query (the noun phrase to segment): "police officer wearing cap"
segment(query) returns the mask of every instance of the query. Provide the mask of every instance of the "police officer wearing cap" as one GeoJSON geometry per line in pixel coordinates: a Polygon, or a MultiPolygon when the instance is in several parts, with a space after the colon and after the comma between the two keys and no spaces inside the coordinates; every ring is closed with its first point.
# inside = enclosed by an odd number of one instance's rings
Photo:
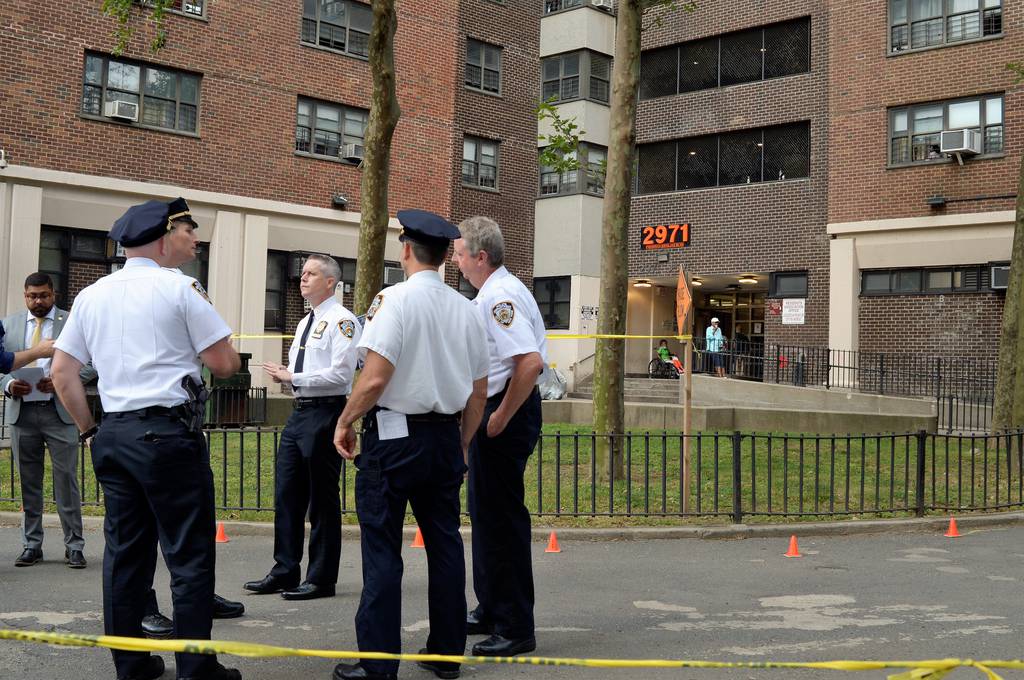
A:
{"type": "Polygon", "coordinates": [[[473,656],[509,656],[533,651],[536,647],[534,621],[534,589],[531,558],[531,520],[524,501],[523,476],[528,458],[533,453],[541,428],[541,400],[536,384],[546,359],[546,340],[542,317],[532,293],[504,267],[504,240],[497,222],[486,217],[472,217],[459,224],[461,238],[454,242],[453,259],[463,275],[479,292],[473,301],[487,326],[490,363],[487,400],[484,415],[469,452],[468,499],[472,530],[473,584],[479,604],[467,617],[467,633],[491,635],[472,647],[473,656]]]}
{"type": "Polygon", "coordinates": [[[335,299],[334,292],[341,275],[339,264],[327,255],[309,255],[304,265],[300,281],[301,293],[311,306],[311,311],[298,325],[289,353],[289,367],[266,361],[264,368],[274,381],[292,384],[295,396],[295,407],[283,431],[277,454],[275,476],[274,567],[264,579],[246,583],[243,588],[259,594],[278,592],[287,600],[305,600],[335,595],[341,548],[341,514],[339,488],[341,461],[333,445],[334,426],[350,392],[357,361],[361,327],[355,316],[335,299]],[[307,508],[311,526],[306,581],[299,583],[307,508]]]}
{"type": "MultiPolygon", "coordinates": [[[[215,563],[213,482],[208,450],[201,430],[202,412],[201,368],[204,363],[217,378],[237,373],[241,361],[229,341],[231,331],[213,307],[201,285],[192,278],[166,270],[193,259],[197,244],[196,225],[183,198],[167,202],[153,200],[131,207],[114,225],[109,236],[125,247],[127,261],[122,269],[85,288],[78,296],[56,347],[51,376],[60,398],[91,447],[94,470],[104,492],[106,544],[103,569],[104,629],[108,635],[140,637],[144,604],[153,579],[158,540],[171,576],[175,638],[208,639],[211,632],[215,563]],[[98,374],[98,389],[105,415],[99,428],[94,423],[79,376],[81,366],[91,361],[98,374]]],[[[176,677],[198,680],[238,680],[241,673],[218,664],[215,655],[177,653],[176,677]]],[[[147,652],[112,651],[118,679],[149,680],[163,675],[164,660],[147,652]]]]}
{"type": "MultiPolygon", "coordinates": [[[[403,226],[401,264],[407,280],[377,294],[367,311],[365,326],[359,346],[365,350],[365,366],[336,428],[335,441],[339,454],[356,463],[356,502],[361,531],[363,590],[355,621],[359,650],[399,653],[401,632],[402,530],[407,504],[411,506],[422,533],[427,555],[430,632],[423,653],[461,655],[465,652],[465,566],[462,540],[459,534],[460,488],[466,468],[465,455],[481,417],[486,394],[488,362],[484,324],[471,303],[443,282],[437,271],[446,256],[450,241],[460,235],[449,221],[423,210],[404,210],[396,215],[403,226]],[[362,452],[356,457],[355,422],[363,418],[362,452]]],[[[398,661],[365,660],[358,664],[338,664],[333,680],[361,678],[388,680],[396,678],[398,661]]],[[[442,678],[458,678],[459,664],[423,662],[419,665],[442,678]]]]}

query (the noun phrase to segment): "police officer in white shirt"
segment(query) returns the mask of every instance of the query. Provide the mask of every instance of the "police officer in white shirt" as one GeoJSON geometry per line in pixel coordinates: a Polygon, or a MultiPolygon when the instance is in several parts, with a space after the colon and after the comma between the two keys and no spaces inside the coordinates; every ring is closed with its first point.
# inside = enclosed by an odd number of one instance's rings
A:
{"type": "Polygon", "coordinates": [[[486,217],[472,217],[459,224],[461,238],[455,241],[453,259],[463,275],[479,292],[473,301],[487,326],[490,363],[487,400],[482,422],[469,450],[468,502],[472,526],[473,582],[479,604],[467,617],[468,634],[491,634],[472,648],[473,656],[510,656],[535,650],[534,589],[530,550],[531,522],[524,500],[523,477],[527,461],[536,446],[541,426],[541,400],[536,384],[546,359],[546,338],[541,314],[532,293],[504,267],[504,241],[498,223],[486,217]]]}
{"type": "MultiPolygon", "coordinates": [[[[175,638],[208,639],[211,631],[215,564],[213,480],[202,430],[201,368],[204,363],[217,378],[233,375],[240,368],[239,356],[230,344],[230,328],[216,312],[201,285],[194,279],[165,270],[193,259],[197,243],[196,224],[184,199],[167,202],[153,200],[130,208],[114,225],[109,236],[126,248],[126,266],[80,292],[56,345],[51,376],[60,398],[91,447],[94,470],[104,492],[106,546],[103,572],[104,628],[107,635],[140,637],[144,603],[152,584],[158,540],[171,576],[175,638]],[[79,368],[91,361],[98,374],[98,389],[105,415],[99,428],[94,424],[79,377],[79,368]]],[[[178,653],[175,660],[178,679],[239,680],[240,672],[220,666],[214,655],[178,653]]],[[[118,679],[151,680],[163,674],[164,660],[147,652],[112,651],[118,679]]]]}
{"type": "MultiPolygon", "coordinates": [[[[363,590],[356,618],[358,649],[399,653],[401,632],[402,530],[407,504],[411,506],[423,536],[428,562],[430,632],[423,653],[462,655],[465,650],[465,567],[460,529],[460,490],[466,468],[464,461],[469,442],[479,423],[486,395],[488,357],[484,324],[472,304],[443,282],[437,271],[458,231],[450,222],[430,212],[404,209],[396,214],[403,227],[401,265],[408,279],[377,294],[367,311],[365,328],[359,346],[365,349],[365,364],[349,402],[338,421],[334,442],[343,457],[356,460],[356,502],[361,531],[363,590]],[[357,458],[354,425],[363,416],[362,452],[357,458]]],[[[338,664],[333,679],[393,680],[397,675],[398,661],[363,660],[360,664],[338,664]]],[[[419,663],[442,679],[459,677],[459,664],[419,663]]]]}
{"type": "Polygon", "coordinates": [[[341,461],[333,445],[334,426],[350,392],[357,361],[361,327],[355,316],[338,302],[334,295],[341,273],[337,261],[325,255],[309,255],[304,265],[300,281],[301,293],[311,306],[311,311],[299,324],[289,352],[289,367],[266,361],[263,367],[273,380],[291,384],[295,395],[295,407],[282,433],[277,455],[275,477],[274,566],[265,578],[244,584],[244,588],[258,594],[278,592],[287,600],[303,600],[334,596],[341,553],[341,515],[339,488],[341,461]],[[306,581],[299,584],[307,508],[311,525],[306,581]]]}

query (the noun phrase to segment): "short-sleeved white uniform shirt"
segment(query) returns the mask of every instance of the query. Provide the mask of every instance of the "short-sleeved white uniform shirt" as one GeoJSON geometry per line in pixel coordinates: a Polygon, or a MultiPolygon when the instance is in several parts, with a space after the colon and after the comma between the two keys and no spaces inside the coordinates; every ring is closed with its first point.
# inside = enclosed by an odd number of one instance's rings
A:
{"type": "Polygon", "coordinates": [[[515,356],[535,352],[540,354],[542,361],[547,362],[545,330],[541,314],[533,294],[503,266],[493,271],[481,288],[473,301],[481,314],[487,328],[490,363],[488,378],[488,396],[494,396],[504,389],[513,372],[515,356]]]}
{"type": "Polygon", "coordinates": [[[378,353],[395,367],[394,374],[378,401],[380,407],[406,414],[421,414],[430,412],[453,414],[463,409],[471,394],[473,382],[487,375],[488,363],[486,332],[481,318],[472,303],[443,282],[435,270],[416,272],[404,282],[380,291],[369,307],[359,347],[378,353]]]}
{"type": "Polygon", "coordinates": [[[302,373],[293,373],[301,339],[310,320],[308,313],[298,325],[289,352],[289,370],[293,372],[292,385],[298,397],[318,397],[350,394],[359,351],[357,345],[361,335],[361,327],[356,317],[335,299],[333,295],[313,309],[313,326],[306,338],[302,373]]]}
{"type": "Polygon", "coordinates": [[[124,268],[97,281],[80,292],[55,346],[84,364],[91,361],[98,374],[98,389],[105,412],[124,412],[152,406],[175,406],[188,401],[189,395],[180,384],[186,375],[201,381],[200,353],[231,334],[231,330],[214,308],[202,286],[193,278],[162,268],[150,258],[136,257],[127,260],[124,268]]]}

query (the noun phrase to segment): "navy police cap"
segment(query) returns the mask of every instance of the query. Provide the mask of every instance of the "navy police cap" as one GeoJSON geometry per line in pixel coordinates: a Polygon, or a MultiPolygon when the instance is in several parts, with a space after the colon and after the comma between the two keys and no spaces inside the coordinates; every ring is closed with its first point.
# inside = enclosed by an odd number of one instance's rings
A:
{"type": "Polygon", "coordinates": [[[130,207],[115,223],[109,234],[110,238],[126,247],[135,247],[144,245],[156,240],[171,230],[174,222],[179,220],[189,222],[195,227],[199,228],[191,214],[187,202],[180,197],[168,202],[153,200],[130,207]]]}
{"type": "Polygon", "coordinates": [[[399,241],[411,240],[425,245],[440,246],[447,246],[449,241],[461,238],[460,232],[451,222],[431,212],[417,209],[397,211],[397,217],[403,228],[399,235],[399,241]]]}

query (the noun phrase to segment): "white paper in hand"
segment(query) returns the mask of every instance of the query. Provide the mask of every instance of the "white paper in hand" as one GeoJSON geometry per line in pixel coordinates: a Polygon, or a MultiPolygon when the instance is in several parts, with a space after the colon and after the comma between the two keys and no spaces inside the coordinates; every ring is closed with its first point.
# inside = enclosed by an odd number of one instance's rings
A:
{"type": "Polygon", "coordinates": [[[387,440],[408,437],[408,428],[406,415],[402,413],[383,409],[378,411],[376,415],[379,440],[387,440]]]}
{"type": "Polygon", "coordinates": [[[45,376],[44,368],[33,366],[27,366],[22,368],[12,371],[11,375],[16,379],[24,381],[31,385],[32,391],[22,397],[22,401],[42,401],[51,398],[50,394],[40,392],[35,385],[45,376]]]}

